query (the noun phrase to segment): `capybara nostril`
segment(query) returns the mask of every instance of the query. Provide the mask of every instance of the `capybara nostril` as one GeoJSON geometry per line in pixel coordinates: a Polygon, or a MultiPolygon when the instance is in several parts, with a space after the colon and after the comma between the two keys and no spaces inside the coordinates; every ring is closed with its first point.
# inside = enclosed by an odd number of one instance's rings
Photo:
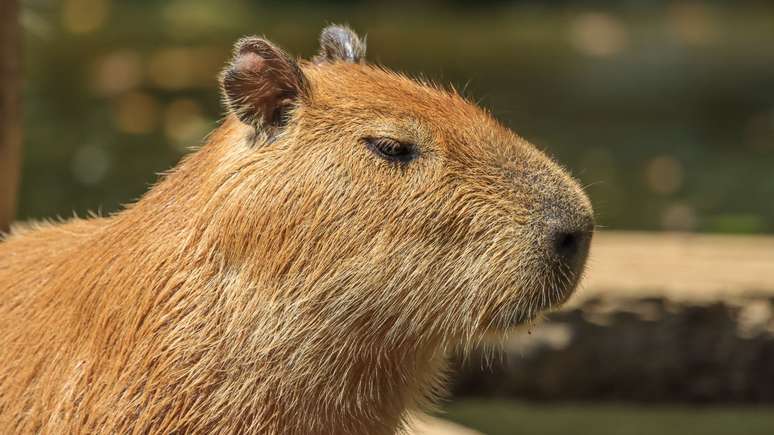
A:
{"type": "Polygon", "coordinates": [[[548,247],[551,251],[551,254],[560,260],[564,264],[576,271],[582,270],[589,250],[591,238],[593,233],[593,220],[589,218],[587,219],[562,219],[549,221],[548,229],[548,247]]]}
{"type": "Polygon", "coordinates": [[[590,236],[589,232],[578,230],[569,231],[561,230],[552,235],[554,253],[564,261],[570,264],[576,264],[578,259],[583,257],[588,249],[590,236]]]}

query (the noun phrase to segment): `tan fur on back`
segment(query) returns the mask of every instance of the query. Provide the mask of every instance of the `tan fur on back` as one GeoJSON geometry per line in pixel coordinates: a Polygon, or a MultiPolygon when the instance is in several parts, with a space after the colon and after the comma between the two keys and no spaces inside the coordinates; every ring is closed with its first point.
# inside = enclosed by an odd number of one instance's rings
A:
{"type": "Polygon", "coordinates": [[[336,63],[328,65],[304,64],[303,69],[311,85],[311,96],[293,112],[287,128],[271,141],[230,115],[201,149],[188,156],[135,204],[115,215],[21,229],[0,243],[0,427],[7,433],[188,433],[389,434],[399,429],[410,411],[422,408],[442,389],[446,357],[451,350],[471,347],[494,329],[505,328],[511,310],[529,318],[564,299],[551,286],[569,278],[549,272],[531,253],[539,232],[537,204],[548,196],[590,208],[576,183],[544,155],[459,96],[366,64],[336,63]],[[369,135],[385,135],[420,144],[424,154],[402,169],[375,158],[360,140],[369,135]]]}

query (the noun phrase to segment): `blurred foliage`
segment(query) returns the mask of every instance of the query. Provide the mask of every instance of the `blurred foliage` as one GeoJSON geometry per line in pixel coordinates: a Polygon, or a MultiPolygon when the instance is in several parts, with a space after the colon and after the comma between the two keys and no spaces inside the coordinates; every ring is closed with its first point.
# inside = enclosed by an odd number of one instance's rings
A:
{"type": "Polygon", "coordinates": [[[642,406],[632,405],[572,404],[545,404],[484,400],[470,400],[453,403],[443,416],[489,435],[564,435],[568,434],[581,435],[682,435],[687,434],[720,435],[740,434],[751,435],[768,435],[774,425],[774,416],[769,409],[761,408],[711,407],[701,408],[692,408],[676,405],[642,406]]]}
{"type": "Polygon", "coordinates": [[[368,35],[370,61],[453,85],[489,108],[509,126],[568,166],[590,191],[601,225],[618,229],[656,229],[731,232],[774,232],[774,21],[774,6],[767,2],[515,1],[409,3],[341,1],[332,3],[177,0],[168,1],[26,0],[24,18],[26,33],[26,144],[20,218],[83,215],[88,209],[107,213],[139,197],[155,179],[155,174],[173,166],[187,148],[198,145],[222,115],[216,77],[237,37],[261,33],[296,54],[309,58],[316,50],[316,35],[327,22],[343,22],[368,35]]]}

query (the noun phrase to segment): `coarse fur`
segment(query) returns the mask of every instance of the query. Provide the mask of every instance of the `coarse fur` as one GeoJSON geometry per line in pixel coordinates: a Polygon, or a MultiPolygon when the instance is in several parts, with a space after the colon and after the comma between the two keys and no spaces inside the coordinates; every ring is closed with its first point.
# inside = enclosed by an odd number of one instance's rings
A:
{"type": "MultiPolygon", "coordinates": [[[[186,157],[136,203],[111,216],[18,228],[0,244],[0,426],[11,433],[203,433],[390,434],[402,429],[410,412],[427,406],[443,388],[448,353],[471,348],[489,333],[501,334],[567,299],[584,268],[565,264],[547,252],[546,229],[557,219],[591,232],[591,206],[576,182],[549,158],[459,95],[362,62],[364,42],[356,59],[336,50],[335,37],[314,61],[272,65],[285,71],[269,75],[283,94],[268,92],[273,100],[252,101],[250,86],[225,97],[231,112],[202,148],[186,157]],[[417,146],[418,158],[405,165],[381,159],[362,142],[366,137],[388,137],[417,146]],[[303,80],[302,92],[291,83],[303,80]]],[[[252,68],[258,83],[271,50],[245,62],[235,59],[231,68],[252,68]]]]}

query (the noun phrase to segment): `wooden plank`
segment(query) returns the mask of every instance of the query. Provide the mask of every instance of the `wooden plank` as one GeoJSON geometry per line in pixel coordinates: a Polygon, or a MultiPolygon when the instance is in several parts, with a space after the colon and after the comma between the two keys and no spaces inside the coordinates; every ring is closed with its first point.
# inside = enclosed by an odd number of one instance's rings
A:
{"type": "Polygon", "coordinates": [[[609,232],[596,233],[592,246],[588,269],[579,289],[569,302],[569,306],[576,306],[592,297],[644,297],[657,296],[679,301],[694,302],[723,300],[752,293],[774,293],[774,236],[708,235],[671,233],[609,232]]]}

